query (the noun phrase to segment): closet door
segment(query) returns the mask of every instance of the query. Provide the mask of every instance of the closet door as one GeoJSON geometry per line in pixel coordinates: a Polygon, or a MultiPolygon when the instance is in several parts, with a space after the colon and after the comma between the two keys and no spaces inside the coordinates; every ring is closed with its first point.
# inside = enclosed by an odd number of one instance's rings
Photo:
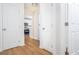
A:
{"type": "Polygon", "coordinates": [[[18,4],[10,3],[12,4],[5,3],[7,4],[3,4],[3,49],[14,48],[12,47],[20,46],[24,44],[24,5],[19,3],[20,4],[16,3],[18,4]]]}
{"type": "Polygon", "coordinates": [[[2,49],[2,4],[0,4],[0,52],[2,49]]]}
{"type": "Polygon", "coordinates": [[[70,52],[69,50],[70,54],[79,54],[79,4],[69,4],[69,17],[68,15],[69,19],[69,42],[70,52]]]}

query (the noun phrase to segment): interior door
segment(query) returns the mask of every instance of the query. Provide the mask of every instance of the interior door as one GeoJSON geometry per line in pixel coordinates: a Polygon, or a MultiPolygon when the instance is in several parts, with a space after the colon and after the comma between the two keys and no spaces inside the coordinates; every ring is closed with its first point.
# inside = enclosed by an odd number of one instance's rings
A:
{"type": "Polygon", "coordinates": [[[24,44],[24,9],[23,4],[18,3],[20,4],[11,3],[9,4],[10,3],[4,3],[3,6],[3,49],[6,49],[14,47],[19,46],[24,44]]]}
{"type": "Polygon", "coordinates": [[[70,46],[69,44],[70,48],[70,54],[79,54],[79,4],[69,4],[69,17],[68,15],[69,19],[69,40],[70,46]]]}
{"type": "Polygon", "coordinates": [[[50,47],[51,45],[50,46],[51,38],[51,4],[47,3],[49,4],[40,4],[40,22],[39,20],[40,24],[40,47],[43,48],[47,49],[47,50],[51,51],[50,47]]]}
{"type": "Polygon", "coordinates": [[[0,50],[2,50],[2,4],[0,4],[0,50]]]}

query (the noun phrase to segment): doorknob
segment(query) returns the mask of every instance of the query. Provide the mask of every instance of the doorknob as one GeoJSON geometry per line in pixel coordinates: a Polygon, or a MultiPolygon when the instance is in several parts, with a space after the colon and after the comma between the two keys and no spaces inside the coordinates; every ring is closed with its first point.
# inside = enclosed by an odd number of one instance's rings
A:
{"type": "Polygon", "coordinates": [[[45,30],[45,27],[41,28],[44,30],[45,30]]]}
{"type": "Polygon", "coordinates": [[[65,22],[65,26],[68,26],[69,25],[68,22],[65,22]]]}
{"type": "Polygon", "coordinates": [[[1,29],[4,31],[6,31],[6,28],[1,29]]]}

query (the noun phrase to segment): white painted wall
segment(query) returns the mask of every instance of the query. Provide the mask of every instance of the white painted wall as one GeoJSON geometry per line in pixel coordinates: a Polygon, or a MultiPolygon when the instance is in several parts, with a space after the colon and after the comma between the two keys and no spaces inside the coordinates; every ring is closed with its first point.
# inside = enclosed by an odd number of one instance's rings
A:
{"type": "Polygon", "coordinates": [[[55,54],[56,54],[56,4],[54,3],[52,4],[51,5],[51,14],[52,18],[51,23],[51,43],[50,41],[52,51],[51,52],[55,54]]]}
{"type": "Polygon", "coordinates": [[[34,35],[34,39],[39,40],[38,36],[39,38],[39,24],[38,26],[39,22],[39,5],[35,13],[34,14],[33,19],[34,17],[33,21],[34,23],[33,28],[34,26],[34,33],[33,31],[34,35]]]}
{"type": "Polygon", "coordinates": [[[65,29],[66,16],[66,4],[62,4],[64,3],[60,4],[56,4],[56,54],[60,54],[58,55],[63,54],[65,54],[66,44],[67,43],[65,43],[67,39],[66,38],[66,29],[65,31],[66,27],[65,29]]]}
{"type": "Polygon", "coordinates": [[[52,19],[51,22],[52,26],[51,29],[52,33],[51,34],[51,39],[53,39],[49,42],[51,42],[51,49],[53,49],[53,53],[56,54],[60,54],[58,55],[63,54],[64,54],[65,50],[65,46],[66,48],[65,43],[65,28],[66,14],[66,4],[54,3],[56,4],[52,4],[52,13],[51,11],[52,15],[52,19]]]}

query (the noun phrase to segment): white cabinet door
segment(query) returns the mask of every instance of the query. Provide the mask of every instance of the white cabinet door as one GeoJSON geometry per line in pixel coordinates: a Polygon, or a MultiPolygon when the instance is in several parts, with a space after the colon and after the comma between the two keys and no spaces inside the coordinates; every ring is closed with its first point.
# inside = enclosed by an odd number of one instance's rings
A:
{"type": "Polygon", "coordinates": [[[20,4],[13,4],[15,3],[7,4],[9,3],[5,3],[1,5],[3,5],[3,50],[6,49],[14,47],[19,46],[24,44],[24,5],[19,3],[20,4]]]}
{"type": "Polygon", "coordinates": [[[2,5],[0,3],[0,52],[2,49],[2,5]]]}
{"type": "Polygon", "coordinates": [[[69,43],[70,49],[70,54],[79,54],[79,5],[75,4],[69,4],[69,17],[68,15],[69,19],[69,37],[70,39],[69,41],[70,45],[69,43]]]}

